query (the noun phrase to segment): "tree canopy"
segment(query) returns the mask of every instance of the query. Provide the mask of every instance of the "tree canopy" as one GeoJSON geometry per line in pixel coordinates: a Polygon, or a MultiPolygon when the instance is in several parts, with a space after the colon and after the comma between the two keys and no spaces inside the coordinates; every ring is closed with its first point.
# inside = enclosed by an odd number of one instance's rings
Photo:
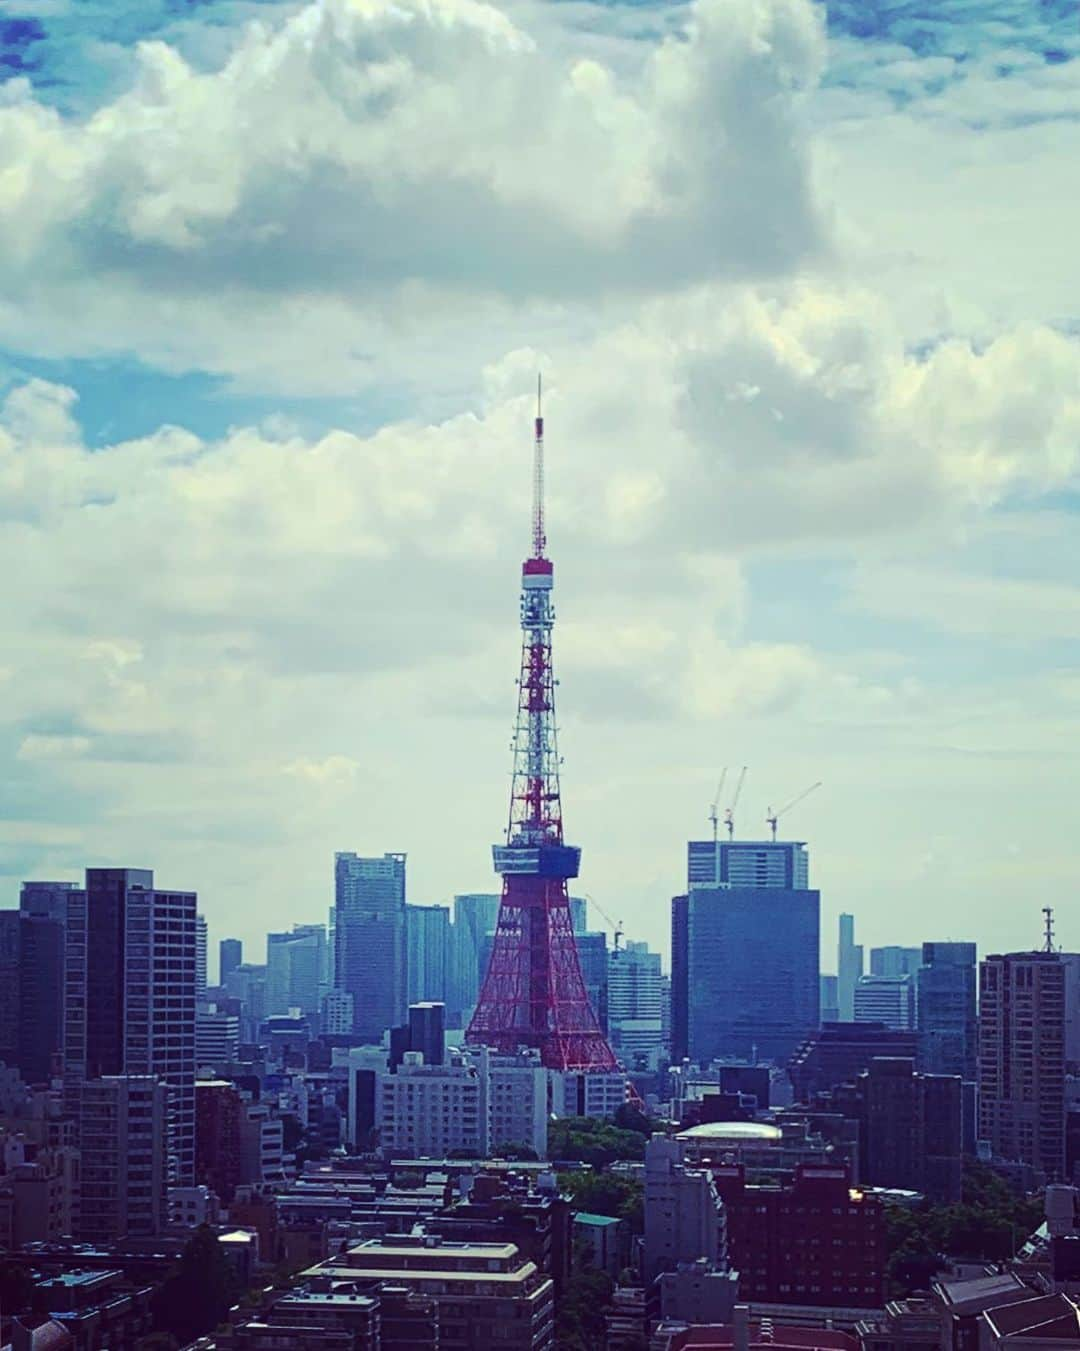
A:
{"type": "Polygon", "coordinates": [[[179,1263],[156,1293],[153,1304],[155,1331],[172,1334],[182,1345],[210,1332],[224,1320],[238,1292],[239,1286],[234,1269],[211,1228],[205,1225],[197,1229],[185,1247],[179,1263]]]}
{"type": "Polygon", "coordinates": [[[965,1165],[961,1202],[948,1205],[922,1205],[912,1209],[891,1206],[887,1212],[888,1273],[895,1292],[904,1293],[926,1288],[933,1276],[945,1266],[945,1257],[961,1257],[994,1261],[1008,1259],[1043,1220],[1042,1197],[1018,1198],[988,1166],[972,1161],[965,1165]]]}
{"type": "Polygon", "coordinates": [[[548,1135],[548,1157],[557,1160],[580,1161],[601,1169],[616,1161],[641,1161],[644,1157],[647,1134],[637,1127],[626,1129],[610,1122],[588,1117],[568,1117],[549,1122],[548,1135]]]}
{"type": "Polygon", "coordinates": [[[609,1173],[575,1173],[559,1175],[560,1190],[570,1195],[574,1210],[628,1220],[632,1234],[641,1234],[644,1230],[643,1186],[639,1182],[609,1173]]]}

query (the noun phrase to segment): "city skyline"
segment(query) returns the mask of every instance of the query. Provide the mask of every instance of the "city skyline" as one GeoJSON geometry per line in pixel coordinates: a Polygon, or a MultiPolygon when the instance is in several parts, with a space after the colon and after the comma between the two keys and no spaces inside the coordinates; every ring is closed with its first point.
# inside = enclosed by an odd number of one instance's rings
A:
{"type": "Polygon", "coordinates": [[[323,921],[334,852],[408,852],[412,900],[434,905],[493,886],[486,847],[504,816],[505,748],[512,727],[515,600],[535,373],[546,376],[552,546],[561,567],[557,634],[569,834],[585,848],[582,890],[660,949],[687,839],[701,837],[723,765],[750,765],[737,833],[764,834],[766,809],[823,780],[784,826],[813,847],[824,935],[849,911],[868,945],[978,937],[988,951],[1037,943],[1036,893],[1065,894],[1078,866],[1068,807],[1076,772],[1080,546],[1077,533],[1077,204],[1057,166],[1077,157],[1071,63],[1080,39],[1063,8],[945,6],[932,26],[911,4],[818,6],[807,0],[612,6],[249,3],[113,5],[105,35],[83,8],[61,2],[8,32],[0,132],[10,153],[0,329],[0,567],[19,580],[0,619],[0,752],[9,771],[0,828],[0,888],[143,861],[167,883],[198,888],[215,937],[323,921]],[[399,82],[383,104],[369,94],[388,51],[399,82]],[[525,110],[522,87],[547,94],[525,110]]]}

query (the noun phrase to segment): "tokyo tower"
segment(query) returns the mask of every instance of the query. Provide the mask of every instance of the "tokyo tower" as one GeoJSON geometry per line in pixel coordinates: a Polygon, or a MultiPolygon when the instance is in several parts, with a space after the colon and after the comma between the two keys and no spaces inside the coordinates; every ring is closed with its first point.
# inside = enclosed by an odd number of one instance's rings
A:
{"type": "Polygon", "coordinates": [[[513,774],[506,842],[493,847],[494,868],[503,878],[502,896],[490,960],[466,1040],[512,1054],[522,1046],[539,1049],[542,1065],[555,1070],[613,1071],[617,1061],[599,1025],[583,981],[571,920],[567,882],[579,872],[580,848],[564,843],[554,702],[555,683],[552,664],[553,564],[545,555],[543,426],[538,389],[533,465],[532,554],[523,564],[520,610],[522,652],[513,753],[513,774]]]}

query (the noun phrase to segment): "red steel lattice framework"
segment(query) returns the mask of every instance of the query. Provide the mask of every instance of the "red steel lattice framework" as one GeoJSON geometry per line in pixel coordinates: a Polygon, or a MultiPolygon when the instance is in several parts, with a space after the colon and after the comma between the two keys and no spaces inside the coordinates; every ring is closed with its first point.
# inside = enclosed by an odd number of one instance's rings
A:
{"type": "Polygon", "coordinates": [[[505,844],[493,846],[495,870],[503,876],[503,889],[490,960],[466,1039],[510,1053],[523,1046],[539,1049],[543,1065],[556,1070],[611,1071],[619,1068],[586,993],[572,927],[567,881],[578,874],[581,849],[564,843],[555,716],[551,637],[554,618],[552,603],[553,563],[546,557],[543,468],[543,422],[538,399],[533,463],[532,556],[523,563],[520,617],[523,636],[510,811],[505,844]]]}

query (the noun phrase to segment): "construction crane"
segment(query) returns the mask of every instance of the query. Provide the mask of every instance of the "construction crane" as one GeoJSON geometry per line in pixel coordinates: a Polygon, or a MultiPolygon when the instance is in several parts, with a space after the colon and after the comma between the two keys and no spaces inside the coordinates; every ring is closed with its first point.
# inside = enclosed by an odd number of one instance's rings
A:
{"type": "Polygon", "coordinates": [[[624,935],[624,926],[621,920],[616,923],[590,894],[585,893],[585,899],[595,907],[613,930],[613,945],[614,951],[618,952],[624,935]]]}
{"type": "Polygon", "coordinates": [[[787,803],[779,811],[775,812],[770,808],[767,810],[766,821],[771,829],[771,837],[774,842],[777,836],[777,824],[779,819],[789,810],[803,801],[817,789],[823,785],[821,780],[808,787],[787,803]]]}
{"type": "Polygon", "coordinates": [[[748,767],[743,766],[740,771],[731,805],[724,811],[724,820],[728,833],[729,840],[733,839],[735,822],[735,813],[740,797],[748,767]]]}
{"type": "Polygon", "coordinates": [[[715,796],[710,808],[709,817],[712,827],[712,839],[715,844],[718,838],[718,824],[719,820],[718,811],[727,775],[727,769],[725,766],[715,796]]]}

